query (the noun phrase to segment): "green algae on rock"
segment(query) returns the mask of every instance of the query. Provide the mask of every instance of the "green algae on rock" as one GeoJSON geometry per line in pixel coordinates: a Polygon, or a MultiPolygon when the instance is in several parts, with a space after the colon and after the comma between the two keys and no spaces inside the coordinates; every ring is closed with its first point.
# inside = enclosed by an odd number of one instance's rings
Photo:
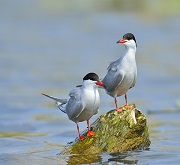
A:
{"type": "MultiPolygon", "coordinates": [[[[126,106],[122,107],[123,111],[122,113],[117,112],[116,110],[112,110],[102,115],[95,121],[91,124],[91,130],[95,132],[94,136],[89,137],[85,136],[85,138],[83,141],[79,141],[76,137],[76,140],[67,146],[65,148],[60,154],[99,154],[105,152],[117,152],[133,150],[142,150],[147,149],[150,145],[149,135],[146,117],[141,111],[136,108],[134,104],[133,104],[129,106],[131,107],[126,108],[126,106]]],[[[84,131],[84,135],[86,135],[87,131],[88,130],[84,131]]]]}

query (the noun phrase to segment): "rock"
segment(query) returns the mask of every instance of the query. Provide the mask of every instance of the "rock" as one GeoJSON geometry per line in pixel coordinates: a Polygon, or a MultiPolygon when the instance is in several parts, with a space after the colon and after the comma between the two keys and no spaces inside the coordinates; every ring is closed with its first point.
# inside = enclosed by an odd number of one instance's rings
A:
{"type": "MultiPolygon", "coordinates": [[[[134,150],[143,150],[147,149],[150,145],[149,135],[146,117],[141,111],[136,108],[134,104],[132,104],[128,109],[124,107],[122,107],[124,112],[120,113],[115,110],[112,110],[102,115],[95,121],[91,124],[91,130],[95,132],[94,136],[89,137],[85,136],[85,140],[81,141],[79,141],[77,137],[74,142],[68,144],[65,148],[60,154],[99,154],[105,152],[116,152],[134,150]]],[[[87,131],[87,130],[82,134],[86,135],[87,131]]]]}

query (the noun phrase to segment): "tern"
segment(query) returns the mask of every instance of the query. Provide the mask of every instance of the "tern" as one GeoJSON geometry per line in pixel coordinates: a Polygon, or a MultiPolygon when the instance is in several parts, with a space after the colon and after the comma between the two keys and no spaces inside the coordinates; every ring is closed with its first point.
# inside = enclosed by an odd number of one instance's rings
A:
{"type": "Polygon", "coordinates": [[[100,99],[98,90],[98,86],[104,86],[102,82],[99,80],[99,76],[95,73],[89,73],[85,76],[84,76],[82,85],[79,85],[74,89],[69,92],[69,98],[67,99],[61,99],[47,95],[47,94],[42,93],[42,95],[46,96],[56,101],[57,103],[58,108],[63,112],[66,113],[69,119],[76,123],[77,127],[78,134],[79,140],[84,140],[84,136],[81,136],[80,134],[80,130],[78,124],[80,122],[87,121],[88,129],[87,136],[91,136],[95,134],[94,133],[93,131],[90,131],[90,124],[89,120],[93,115],[97,114],[99,109],[100,103],[100,99]]]}
{"type": "Polygon", "coordinates": [[[128,107],[127,95],[126,94],[129,89],[135,86],[137,74],[137,69],[135,57],[137,45],[135,37],[132,33],[127,33],[122,37],[124,38],[116,42],[122,44],[125,46],[125,51],[123,55],[118,59],[110,64],[107,70],[108,70],[106,75],[105,76],[102,81],[105,87],[106,93],[114,98],[115,105],[118,112],[122,112],[122,109],[118,107],[116,96],[117,97],[125,94],[126,107],[128,107]]]}

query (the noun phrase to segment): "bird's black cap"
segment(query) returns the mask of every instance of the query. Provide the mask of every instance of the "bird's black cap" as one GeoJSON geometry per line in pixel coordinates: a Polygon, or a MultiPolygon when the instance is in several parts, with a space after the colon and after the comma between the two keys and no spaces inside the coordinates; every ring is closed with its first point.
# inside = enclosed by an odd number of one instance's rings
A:
{"type": "Polygon", "coordinates": [[[96,73],[90,72],[92,73],[89,73],[85,76],[84,76],[83,80],[90,80],[95,81],[99,81],[99,77],[96,73]]]}
{"type": "Polygon", "coordinates": [[[135,42],[137,47],[137,45],[136,40],[134,35],[131,33],[126,33],[123,37],[123,39],[128,40],[129,40],[133,39],[135,42]]]}

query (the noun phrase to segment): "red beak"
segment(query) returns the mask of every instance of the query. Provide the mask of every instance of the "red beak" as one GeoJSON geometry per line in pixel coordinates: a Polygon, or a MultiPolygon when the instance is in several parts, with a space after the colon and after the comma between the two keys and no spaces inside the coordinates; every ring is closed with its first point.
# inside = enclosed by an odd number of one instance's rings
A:
{"type": "Polygon", "coordinates": [[[104,86],[103,82],[99,81],[97,81],[96,84],[97,85],[104,87],[104,86]]]}
{"type": "Polygon", "coordinates": [[[123,39],[122,39],[118,41],[116,42],[118,43],[126,43],[127,41],[123,39]]]}

